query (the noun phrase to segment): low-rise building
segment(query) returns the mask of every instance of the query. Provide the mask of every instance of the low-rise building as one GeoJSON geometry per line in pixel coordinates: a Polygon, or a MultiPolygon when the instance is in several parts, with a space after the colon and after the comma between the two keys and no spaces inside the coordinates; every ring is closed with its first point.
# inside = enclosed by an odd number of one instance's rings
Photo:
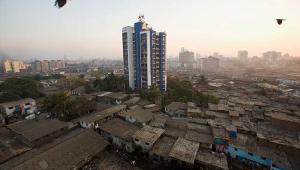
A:
{"type": "Polygon", "coordinates": [[[167,116],[166,115],[160,114],[157,115],[154,115],[154,119],[151,121],[149,125],[153,127],[165,129],[166,127],[166,120],[167,118],[163,116],[167,116]]]}
{"type": "Polygon", "coordinates": [[[44,152],[40,153],[28,158],[12,168],[10,169],[17,170],[30,170],[53,169],[80,169],[84,165],[103,153],[109,144],[100,136],[96,133],[92,131],[87,130],[83,130],[82,132],[60,143],[53,147],[46,148],[44,152]]]}
{"type": "Polygon", "coordinates": [[[160,137],[165,131],[164,129],[156,128],[149,126],[144,126],[144,127],[136,132],[132,137],[136,146],[140,147],[142,150],[142,151],[146,152],[150,150],[154,144],[160,137]]]}
{"type": "Polygon", "coordinates": [[[124,114],[126,121],[130,122],[131,123],[135,123],[137,125],[142,127],[149,124],[151,120],[155,119],[154,118],[154,114],[149,110],[147,109],[137,108],[135,109],[126,111],[124,114]]]}
{"type": "Polygon", "coordinates": [[[194,142],[187,140],[183,138],[178,138],[174,145],[173,146],[169,154],[169,155],[172,159],[176,160],[179,165],[181,164],[181,165],[185,164],[190,167],[193,167],[195,159],[197,155],[199,147],[199,143],[194,142]]]}
{"type": "Polygon", "coordinates": [[[7,127],[15,133],[19,138],[21,140],[29,146],[34,147],[39,146],[50,141],[59,136],[67,132],[69,128],[68,127],[68,123],[60,121],[56,119],[48,119],[44,120],[26,120],[7,125],[7,127]]]}
{"type": "Polygon", "coordinates": [[[37,110],[36,105],[36,101],[33,99],[29,98],[25,98],[17,101],[2,103],[0,103],[0,106],[5,114],[5,115],[9,117],[15,115],[13,114],[18,114],[23,115],[32,114],[36,112],[37,110]]]}
{"type": "Polygon", "coordinates": [[[78,120],[79,123],[81,127],[86,128],[92,128],[96,129],[102,124],[108,120],[112,119],[113,117],[121,112],[125,111],[127,106],[125,105],[117,105],[96,113],[92,114],[90,114],[79,119],[78,120]]]}
{"type": "Polygon", "coordinates": [[[211,151],[203,149],[199,149],[195,160],[195,167],[198,169],[204,169],[221,170],[228,170],[228,165],[226,157],[223,153],[212,153],[211,151]]]}
{"type": "Polygon", "coordinates": [[[214,140],[213,150],[217,151],[218,152],[224,152],[226,147],[227,141],[226,129],[222,127],[212,127],[212,133],[214,140]]]}
{"type": "Polygon", "coordinates": [[[186,117],[187,113],[187,108],[186,103],[180,102],[172,102],[172,103],[166,106],[165,109],[166,114],[170,115],[168,116],[177,117],[186,117]]]}
{"type": "Polygon", "coordinates": [[[182,120],[172,119],[167,119],[166,124],[166,128],[165,128],[166,130],[165,135],[169,136],[176,139],[179,137],[180,137],[184,138],[187,130],[187,122],[182,120]]]}
{"type": "Polygon", "coordinates": [[[72,90],[71,89],[71,94],[74,95],[80,96],[81,95],[85,94],[85,87],[83,86],[81,86],[76,88],[72,90]]]}
{"type": "Polygon", "coordinates": [[[132,106],[138,103],[141,99],[140,97],[133,97],[127,100],[122,104],[124,104],[128,106],[132,106]]]}
{"type": "Polygon", "coordinates": [[[169,154],[173,146],[176,141],[176,139],[163,135],[154,145],[150,152],[149,151],[150,159],[154,160],[152,161],[160,162],[164,162],[166,163],[170,161],[170,159],[169,154]]]}
{"type": "Polygon", "coordinates": [[[287,115],[282,113],[272,113],[271,116],[271,121],[273,125],[281,127],[289,130],[296,131],[300,131],[300,119],[298,117],[294,116],[287,115]]]}
{"type": "MultiPolygon", "coordinates": [[[[5,127],[1,127],[0,130],[0,165],[11,158],[15,157],[31,149],[31,148],[27,146],[27,145],[17,138],[17,135],[12,132],[12,131],[5,127]]],[[[1,166],[0,168],[1,170],[1,166]]]]}
{"type": "Polygon", "coordinates": [[[193,141],[199,143],[202,148],[204,148],[211,149],[212,147],[213,142],[213,138],[211,128],[207,125],[196,124],[192,123],[188,123],[188,129],[186,133],[184,138],[188,140],[193,141]]]}
{"type": "Polygon", "coordinates": [[[102,136],[107,140],[109,141],[118,147],[127,151],[128,152],[133,152],[134,150],[133,142],[131,136],[139,130],[139,128],[134,125],[123,120],[118,118],[115,118],[107,122],[99,127],[100,130],[99,131],[101,135],[102,136]]]}
{"type": "Polygon", "coordinates": [[[129,99],[129,95],[121,92],[104,92],[102,93],[97,95],[97,101],[103,102],[111,104],[121,104],[127,100],[129,99]]]}

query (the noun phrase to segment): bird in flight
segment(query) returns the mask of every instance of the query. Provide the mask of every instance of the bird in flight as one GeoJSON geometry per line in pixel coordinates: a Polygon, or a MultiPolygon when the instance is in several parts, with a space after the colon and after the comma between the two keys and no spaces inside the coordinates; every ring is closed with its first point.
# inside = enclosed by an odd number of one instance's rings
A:
{"type": "Polygon", "coordinates": [[[284,20],[285,22],[285,19],[276,19],[276,20],[277,21],[278,25],[281,25],[284,20]]]}
{"type": "Polygon", "coordinates": [[[56,0],[55,2],[55,6],[59,8],[62,8],[67,2],[67,0],[56,0]]]}

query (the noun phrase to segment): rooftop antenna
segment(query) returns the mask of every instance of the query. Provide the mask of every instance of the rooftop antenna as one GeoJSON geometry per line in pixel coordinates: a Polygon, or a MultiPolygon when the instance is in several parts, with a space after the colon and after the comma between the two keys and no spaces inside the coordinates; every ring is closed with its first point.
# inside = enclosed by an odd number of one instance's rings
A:
{"type": "Polygon", "coordinates": [[[138,18],[140,22],[144,22],[145,20],[144,14],[140,14],[138,18]]]}

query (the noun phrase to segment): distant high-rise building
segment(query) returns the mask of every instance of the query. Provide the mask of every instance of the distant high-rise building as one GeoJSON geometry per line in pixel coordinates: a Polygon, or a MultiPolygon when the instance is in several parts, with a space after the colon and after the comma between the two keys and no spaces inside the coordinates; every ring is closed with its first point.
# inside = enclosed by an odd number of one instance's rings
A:
{"type": "Polygon", "coordinates": [[[179,53],[179,60],[181,67],[193,68],[193,65],[195,61],[194,56],[194,52],[189,51],[184,49],[185,48],[181,48],[181,51],[179,53]]]}
{"type": "Polygon", "coordinates": [[[13,72],[12,62],[9,60],[5,60],[5,62],[4,60],[2,64],[3,70],[4,73],[13,72]]]}
{"type": "Polygon", "coordinates": [[[154,86],[159,88],[161,92],[166,91],[167,86],[166,75],[166,32],[157,32],[150,27],[148,25],[141,16],[139,22],[134,23],[134,26],[127,26],[122,29],[123,52],[124,68],[124,74],[128,82],[128,86],[132,89],[147,88],[154,86]]]}
{"type": "Polygon", "coordinates": [[[2,63],[2,68],[3,72],[7,73],[12,72],[17,73],[22,71],[27,70],[28,67],[27,66],[24,62],[20,61],[12,60],[4,60],[2,63]]]}
{"type": "Polygon", "coordinates": [[[217,72],[219,68],[219,61],[220,63],[219,59],[211,56],[210,56],[206,58],[200,58],[199,61],[199,65],[201,73],[208,73],[217,72]]]}
{"type": "Polygon", "coordinates": [[[180,66],[179,62],[178,57],[173,57],[175,58],[170,57],[167,59],[167,63],[168,69],[173,69],[174,67],[174,69],[179,67],[180,66]]]}
{"type": "Polygon", "coordinates": [[[268,52],[263,53],[262,57],[263,59],[266,64],[276,64],[277,62],[281,57],[282,56],[281,52],[272,51],[268,51],[268,52]]]}
{"type": "Polygon", "coordinates": [[[240,51],[238,51],[237,57],[241,60],[247,60],[248,58],[248,51],[244,50],[240,51]]]}
{"type": "Polygon", "coordinates": [[[213,57],[218,58],[219,58],[220,54],[218,52],[214,52],[213,55],[213,57]]]}
{"type": "Polygon", "coordinates": [[[31,67],[33,72],[39,72],[37,73],[42,72],[42,70],[41,61],[35,60],[37,61],[35,61],[31,63],[31,67]]]}
{"type": "Polygon", "coordinates": [[[65,64],[63,60],[43,60],[41,61],[37,60],[32,63],[31,62],[32,71],[38,73],[46,73],[56,71],[54,70],[65,68],[65,64]]]}
{"type": "Polygon", "coordinates": [[[46,73],[47,73],[51,70],[50,69],[49,65],[50,67],[49,62],[48,60],[44,60],[42,61],[41,62],[41,72],[46,73]]]}

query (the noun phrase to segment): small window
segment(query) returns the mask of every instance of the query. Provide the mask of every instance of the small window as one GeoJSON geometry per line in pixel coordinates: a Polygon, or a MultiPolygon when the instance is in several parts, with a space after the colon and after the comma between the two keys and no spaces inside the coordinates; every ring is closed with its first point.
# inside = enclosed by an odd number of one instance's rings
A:
{"type": "Polygon", "coordinates": [[[146,141],[146,145],[149,145],[148,141],[147,143],[146,141]]]}
{"type": "Polygon", "coordinates": [[[140,140],[136,139],[134,140],[137,142],[140,140]]]}
{"type": "Polygon", "coordinates": [[[30,105],[30,103],[25,103],[26,106],[30,105]]]}
{"type": "Polygon", "coordinates": [[[9,109],[13,109],[13,107],[9,107],[9,109]]]}

